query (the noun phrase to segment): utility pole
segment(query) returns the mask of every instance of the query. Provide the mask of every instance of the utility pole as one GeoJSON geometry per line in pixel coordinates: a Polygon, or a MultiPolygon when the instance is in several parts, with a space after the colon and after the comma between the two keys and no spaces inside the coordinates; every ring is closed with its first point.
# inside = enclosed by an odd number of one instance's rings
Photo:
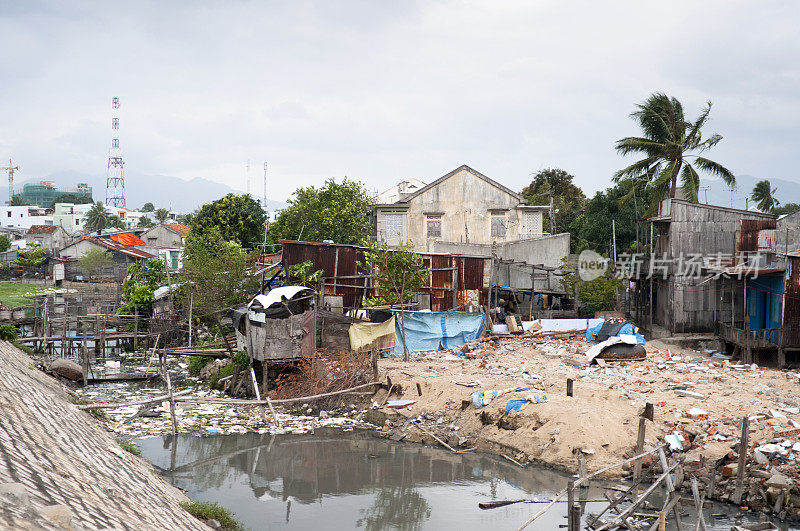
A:
{"type": "Polygon", "coordinates": [[[18,165],[14,166],[11,159],[9,159],[9,165],[6,167],[0,168],[0,170],[7,170],[9,175],[9,206],[13,199],[13,180],[14,172],[20,169],[18,165]]]}

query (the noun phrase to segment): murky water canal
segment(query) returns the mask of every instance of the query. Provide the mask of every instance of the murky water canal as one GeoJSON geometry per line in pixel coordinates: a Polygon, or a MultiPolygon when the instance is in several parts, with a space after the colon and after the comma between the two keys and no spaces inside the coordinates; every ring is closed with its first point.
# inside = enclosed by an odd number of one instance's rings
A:
{"type": "MultiPolygon", "coordinates": [[[[520,468],[500,458],[485,454],[453,454],[445,450],[379,439],[367,432],[318,431],[315,435],[270,435],[248,434],[205,437],[178,436],[176,440],[169,436],[137,440],[144,455],[156,465],[167,479],[197,500],[218,502],[233,511],[252,530],[270,529],[434,529],[485,530],[514,529],[544,505],[523,503],[491,510],[479,510],[478,502],[508,499],[535,499],[548,501],[566,485],[569,476],[540,467],[520,468]]],[[[535,523],[530,529],[555,530],[566,523],[566,503],[557,505],[535,523]]],[[[729,530],[739,513],[735,509],[718,505],[705,512],[708,520],[712,514],[727,513],[730,517],[714,519],[713,530],[729,530]]],[[[602,500],[602,485],[595,485],[582,494],[584,500],[602,500]]],[[[601,510],[606,503],[587,501],[584,513],[601,510]]],[[[694,527],[693,517],[687,517],[683,522],[694,527]]]]}

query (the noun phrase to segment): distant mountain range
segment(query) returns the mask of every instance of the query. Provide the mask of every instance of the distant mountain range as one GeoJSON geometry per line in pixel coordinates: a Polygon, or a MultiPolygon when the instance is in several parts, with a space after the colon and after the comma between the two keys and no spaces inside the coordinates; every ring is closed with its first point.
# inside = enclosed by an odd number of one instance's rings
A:
{"type": "MultiPolygon", "coordinates": [[[[701,179],[698,197],[700,202],[721,206],[732,206],[732,196],[730,188],[720,179],[701,179]]],[[[738,175],[736,179],[736,186],[733,192],[733,208],[744,209],[754,204],[752,200],[746,201],[751,195],[756,182],[764,179],[748,175],[738,175]]],[[[768,178],[772,188],[776,188],[775,197],[782,203],[800,203],[800,183],[786,180],[768,178]]]]}
{"type": "MultiPolygon", "coordinates": [[[[193,211],[203,204],[216,200],[230,193],[241,194],[245,192],[234,189],[227,185],[202,178],[195,178],[188,181],[180,178],[160,175],[148,175],[131,172],[125,172],[125,195],[128,208],[135,209],[139,208],[147,202],[153,203],[156,208],[166,208],[178,213],[187,213],[193,211]]],[[[62,171],[35,179],[30,179],[14,183],[15,192],[20,193],[25,183],[37,183],[41,181],[53,181],[57,187],[75,187],[78,182],[86,183],[92,187],[94,201],[105,201],[106,175],[88,175],[71,171],[62,171]]],[[[267,206],[270,211],[286,207],[286,203],[267,198],[267,206]]],[[[0,187],[0,196],[4,201],[8,196],[8,184],[0,187]]],[[[261,196],[254,196],[255,200],[261,201],[261,196]]],[[[0,181],[4,176],[0,175],[0,181]]]]}

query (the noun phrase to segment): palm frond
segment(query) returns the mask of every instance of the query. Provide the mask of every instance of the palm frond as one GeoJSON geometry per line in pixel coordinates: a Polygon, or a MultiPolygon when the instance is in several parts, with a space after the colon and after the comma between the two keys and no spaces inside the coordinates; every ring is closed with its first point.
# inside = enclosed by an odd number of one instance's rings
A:
{"type": "Polygon", "coordinates": [[[666,149],[664,143],[658,142],[647,138],[637,137],[627,137],[617,141],[615,148],[618,153],[624,156],[633,153],[644,153],[650,156],[664,156],[666,149]]]}
{"type": "Polygon", "coordinates": [[[658,172],[661,166],[660,157],[653,156],[641,160],[621,170],[617,171],[614,175],[614,181],[617,182],[621,179],[626,178],[640,178],[647,175],[651,176],[658,172]]]}
{"type": "Polygon", "coordinates": [[[705,158],[697,156],[695,160],[695,165],[700,169],[710,174],[715,175],[723,179],[724,182],[729,186],[735,185],[736,179],[732,172],[720,164],[705,158]]]}
{"type": "Polygon", "coordinates": [[[700,180],[699,176],[692,166],[686,162],[681,172],[682,189],[685,199],[694,202],[698,202],[698,191],[700,180]]]}
{"type": "Polygon", "coordinates": [[[700,129],[706,122],[710,113],[712,102],[707,100],[705,109],[701,113],[697,120],[692,124],[691,128],[686,136],[686,140],[690,143],[694,143],[695,146],[700,144],[700,129]]]}

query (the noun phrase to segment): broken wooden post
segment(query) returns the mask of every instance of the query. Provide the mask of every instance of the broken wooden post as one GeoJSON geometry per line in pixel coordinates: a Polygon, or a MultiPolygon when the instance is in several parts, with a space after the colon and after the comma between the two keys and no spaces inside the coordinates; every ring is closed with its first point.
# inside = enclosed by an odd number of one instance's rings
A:
{"type": "MultiPolygon", "coordinates": [[[[662,468],[665,472],[665,476],[664,479],[668,495],[665,501],[665,508],[671,501],[680,500],[680,495],[676,494],[674,484],[672,478],[669,473],[670,468],[662,445],[658,450],[659,458],[662,468]]],[[[676,521],[676,524],[678,531],[682,531],[682,524],[680,519],[680,515],[677,503],[675,503],[673,510],[676,521]]],[[[677,465],[673,465],[672,469],[677,468],[677,465]]]]}
{"type": "Polygon", "coordinates": [[[643,417],[648,420],[653,421],[654,421],[654,408],[653,404],[648,402],[645,406],[642,416],[643,417]]]}
{"type": "Polygon", "coordinates": [[[580,504],[574,503],[569,506],[569,520],[572,526],[569,531],[580,531],[581,523],[581,509],[580,504]]]}
{"type": "Polygon", "coordinates": [[[378,380],[378,356],[377,352],[378,352],[377,346],[373,345],[371,351],[371,357],[373,376],[373,380],[378,380]]]}
{"type": "MultiPolygon", "coordinates": [[[[250,369],[249,368],[256,399],[261,402],[261,395],[258,384],[254,369],[251,364],[250,369]]],[[[260,407],[263,419],[265,424],[267,423],[267,417],[265,408],[262,406],[260,407]]]]}
{"type": "Polygon", "coordinates": [[[277,414],[274,408],[271,400],[269,396],[267,394],[266,399],[267,403],[272,415],[274,419],[277,423],[279,427],[282,427],[282,422],[277,415],[277,414]]]}
{"type": "Polygon", "coordinates": [[[703,531],[707,531],[707,529],[702,510],[703,510],[703,501],[699,494],[698,483],[697,478],[693,476],[691,479],[691,487],[693,496],[697,510],[697,520],[695,528],[695,531],[701,530],[703,531]]]}
{"type": "Polygon", "coordinates": [[[421,387],[419,383],[416,383],[416,386],[418,394],[421,398],[422,394],[422,390],[421,387]]]}
{"type": "Polygon", "coordinates": [[[170,375],[168,371],[166,373],[166,380],[168,388],[169,401],[172,427],[172,434],[177,436],[177,423],[175,411],[175,403],[173,390],[172,388],[170,375]]]}
{"type": "Polygon", "coordinates": [[[568,531],[572,531],[575,528],[573,520],[574,517],[571,509],[573,507],[575,500],[575,483],[573,479],[568,482],[567,493],[568,498],[567,505],[567,512],[568,522],[567,527],[568,531]]]}
{"type": "Polygon", "coordinates": [[[84,388],[87,384],[89,368],[89,362],[87,344],[87,334],[85,330],[84,331],[82,346],[82,354],[83,376],[83,382],[84,388]]]}
{"type": "Polygon", "coordinates": [[[749,428],[749,420],[748,416],[743,416],[742,421],[741,436],[739,448],[739,455],[736,487],[732,501],[736,504],[740,504],[742,502],[742,498],[746,473],[745,469],[748,450],[749,428]]]}
{"type": "Polygon", "coordinates": [[[566,382],[566,396],[569,397],[573,397],[573,379],[569,378],[568,378],[566,382]]]}
{"type": "MultiPolygon", "coordinates": [[[[646,424],[647,419],[644,417],[640,417],[638,431],[635,453],[639,454],[643,452],[644,442],[645,442],[646,424]]],[[[642,459],[640,458],[634,462],[633,482],[640,480],[642,465],[642,459]]]]}

